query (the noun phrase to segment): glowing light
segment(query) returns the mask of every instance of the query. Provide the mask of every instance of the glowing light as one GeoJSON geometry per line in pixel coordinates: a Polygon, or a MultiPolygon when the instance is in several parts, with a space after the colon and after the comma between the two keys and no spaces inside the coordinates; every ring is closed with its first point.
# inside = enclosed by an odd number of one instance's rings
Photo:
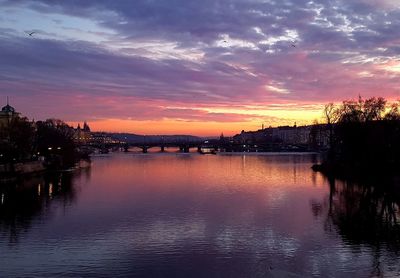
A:
{"type": "Polygon", "coordinates": [[[400,75],[400,62],[390,62],[392,63],[388,63],[382,67],[384,70],[395,73],[399,73],[400,75]]]}
{"type": "Polygon", "coordinates": [[[49,197],[52,197],[53,191],[53,185],[51,182],[49,185],[49,197]]]}

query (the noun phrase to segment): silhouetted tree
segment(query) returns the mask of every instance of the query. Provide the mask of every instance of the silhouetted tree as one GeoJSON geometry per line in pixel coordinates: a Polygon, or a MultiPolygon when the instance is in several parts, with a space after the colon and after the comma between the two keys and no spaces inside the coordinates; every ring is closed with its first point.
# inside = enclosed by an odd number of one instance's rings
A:
{"type": "Polygon", "coordinates": [[[380,97],[378,98],[372,97],[372,98],[365,100],[362,104],[363,120],[366,121],[381,120],[383,112],[385,111],[386,101],[384,98],[380,97]]]}
{"type": "Polygon", "coordinates": [[[332,103],[328,103],[328,104],[324,106],[324,115],[328,126],[329,134],[329,145],[330,149],[332,149],[333,141],[333,125],[338,122],[339,116],[339,111],[337,107],[332,103]]]}
{"type": "Polygon", "coordinates": [[[329,103],[324,106],[324,115],[327,122],[327,124],[333,124],[337,122],[338,118],[338,109],[335,104],[331,103],[329,103]]]}
{"type": "Polygon", "coordinates": [[[38,152],[45,157],[47,161],[51,162],[55,166],[72,166],[76,162],[78,155],[76,147],[73,138],[73,129],[65,123],[60,120],[50,119],[44,121],[40,121],[36,123],[37,127],[37,137],[36,144],[38,152]]]}
{"type": "Polygon", "coordinates": [[[386,100],[381,97],[377,98],[373,97],[365,100],[360,97],[356,100],[346,100],[340,105],[336,107],[332,104],[326,105],[324,109],[325,118],[330,128],[330,150],[325,164],[332,168],[349,173],[356,171],[393,170],[400,161],[400,118],[398,104],[393,104],[388,112],[384,114],[386,110],[386,100]]]}
{"type": "Polygon", "coordinates": [[[31,158],[34,151],[34,145],[35,131],[33,123],[28,121],[27,118],[14,117],[7,126],[3,127],[0,131],[0,160],[3,162],[8,162],[25,160],[31,158]]]}
{"type": "Polygon", "coordinates": [[[399,107],[399,103],[393,103],[390,108],[390,109],[386,114],[384,118],[386,120],[392,121],[396,121],[400,120],[400,114],[399,107]]]}
{"type": "Polygon", "coordinates": [[[343,101],[342,105],[337,109],[330,113],[335,114],[338,122],[364,122],[376,120],[381,120],[386,107],[386,101],[383,97],[376,98],[374,97],[364,100],[360,97],[356,100],[349,100],[343,101]]]}

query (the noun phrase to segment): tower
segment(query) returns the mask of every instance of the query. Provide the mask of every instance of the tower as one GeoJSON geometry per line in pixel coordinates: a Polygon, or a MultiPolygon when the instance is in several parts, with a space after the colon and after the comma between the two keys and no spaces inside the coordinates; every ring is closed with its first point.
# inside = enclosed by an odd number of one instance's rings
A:
{"type": "Polygon", "coordinates": [[[9,105],[9,100],[8,95],[6,99],[7,103],[6,106],[3,107],[0,112],[0,126],[4,126],[2,127],[9,125],[12,119],[15,118],[19,117],[21,115],[17,112],[16,112],[15,108],[9,105]]]}
{"type": "Polygon", "coordinates": [[[88,132],[90,132],[90,128],[86,121],[85,121],[83,125],[83,131],[88,132]]]}

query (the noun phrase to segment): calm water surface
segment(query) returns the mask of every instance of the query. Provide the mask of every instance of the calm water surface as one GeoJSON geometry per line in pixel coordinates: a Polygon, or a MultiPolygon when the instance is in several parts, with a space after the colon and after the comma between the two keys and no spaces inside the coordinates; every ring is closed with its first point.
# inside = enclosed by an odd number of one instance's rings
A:
{"type": "Polygon", "coordinates": [[[399,203],[396,195],[382,193],[376,190],[327,179],[309,168],[318,158],[314,155],[249,155],[139,154],[127,153],[93,158],[91,169],[40,177],[0,186],[0,277],[393,277],[400,276],[399,203]]]}

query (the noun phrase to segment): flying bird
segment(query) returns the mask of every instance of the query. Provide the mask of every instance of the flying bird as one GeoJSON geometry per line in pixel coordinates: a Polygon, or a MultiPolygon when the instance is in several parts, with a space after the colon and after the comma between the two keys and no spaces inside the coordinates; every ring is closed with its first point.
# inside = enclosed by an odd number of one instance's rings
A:
{"type": "Polygon", "coordinates": [[[29,35],[30,36],[31,36],[37,32],[31,32],[27,34],[29,35]]]}

